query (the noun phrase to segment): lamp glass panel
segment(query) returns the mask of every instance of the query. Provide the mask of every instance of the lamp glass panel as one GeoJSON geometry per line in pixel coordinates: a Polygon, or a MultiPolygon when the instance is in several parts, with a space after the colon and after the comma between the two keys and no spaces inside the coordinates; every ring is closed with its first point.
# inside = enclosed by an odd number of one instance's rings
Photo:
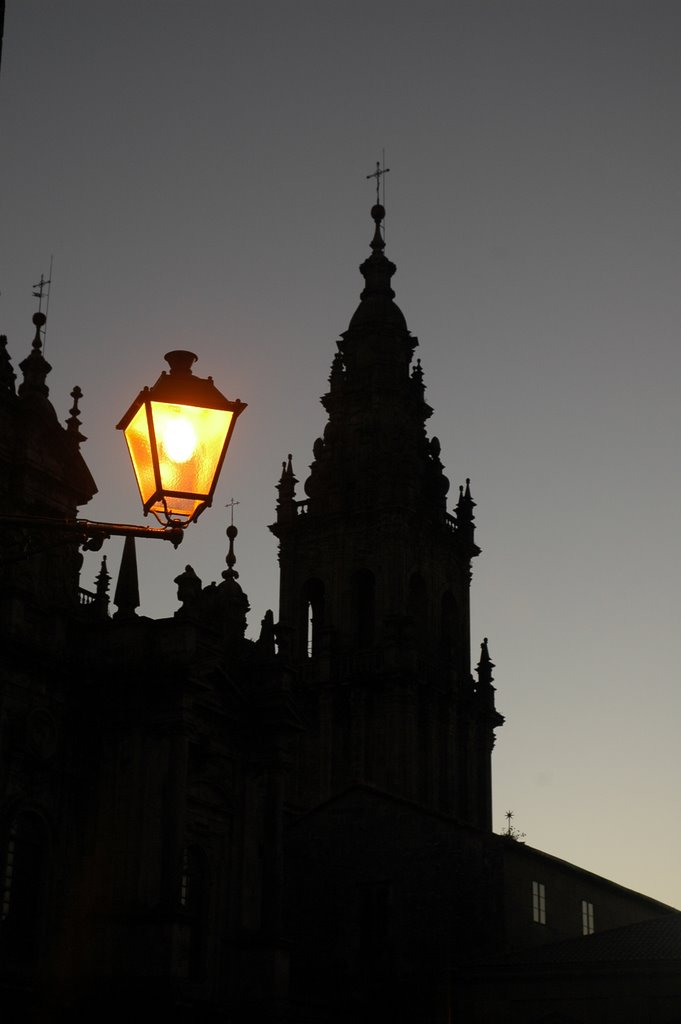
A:
{"type": "MultiPolygon", "coordinates": [[[[213,482],[233,415],[232,411],[200,408],[192,406],[151,401],[151,410],[157,447],[161,486],[163,492],[178,491],[198,496],[208,496],[211,492],[213,482]]],[[[177,499],[168,498],[171,508],[177,499]]]]}
{"type": "Polygon", "coordinates": [[[146,412],[146,405],[142,404],[126,428],[124,432],[143,504],[147,503],[155,493],[157,489],[154,472],[148,423],[146,412]]]}
{"type": "Polygon", "coordinates": [[[199,508],[205,506],[205,498],[195,499],[170,496],[155,501],[150,507],[151,513],[155,515],[162,524],[172,521],[190,522],[199,508]]]}

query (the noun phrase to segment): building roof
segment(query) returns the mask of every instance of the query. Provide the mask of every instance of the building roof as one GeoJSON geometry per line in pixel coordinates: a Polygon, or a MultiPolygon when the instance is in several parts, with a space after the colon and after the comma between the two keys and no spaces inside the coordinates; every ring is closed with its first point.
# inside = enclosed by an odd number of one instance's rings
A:
{"type": "Polygon", "coordinates": [[[672,913],[681,913],[678,907],[663,902],[590,870],[566,860],[554,854],[548,853],[531,846],[523,841],[518,841],[510,838],[505,834],[492,833],[492,841],[503,849],[506,855],[524,859],[532,859],[536,861],[547,862],[554,868],[562,869],[566,872],[572,873],[577,872],[582,876],[588,876],[600,884],[627,894],[638,896],[649,904],[658,907],[660,915],[667,912],[672,913]]]}
{"type": "Polygon", "coordinates": [[[675,912],[663,916],[595,933],[590,935],[507,954],[494,960],[496,965],[579,964],[620,963],[624,962],[681,961],[681,913],[675,912]]]}

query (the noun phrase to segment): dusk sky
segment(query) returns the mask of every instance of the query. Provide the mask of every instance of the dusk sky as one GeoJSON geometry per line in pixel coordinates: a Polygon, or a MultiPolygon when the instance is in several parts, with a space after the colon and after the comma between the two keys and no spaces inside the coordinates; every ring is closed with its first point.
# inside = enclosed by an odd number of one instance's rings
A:
{"type": "MultiPolygon", "coordinates": [[[[397,265],[395,296],[419,345],[428,401],[435,411],[427,427],[440,438],[453,507],[460,484],[470,477],[482,554],[473,566],[472,605],[474,662],[485,635],[496,667],[497,706],[506,718],[493,754],[495,830],[502,831],[508,808],[528,844],[681,908],[681,403],[681,3],[655,0],[524,0],[420,2],[337,0],[133,0],[7,0],[0,80],[0,323],[17,371],[32,342],[33,284],[53,265],[46,342],[51,399],[62,422],[68,418],[73,386],[80,385],[83,451],[100,491],[81,516],[145,524],[118,420],[142,386],[156,381],[168,350],[187,347],[199,356],[195,372],[249,405],[237,424],[215,501],[175,552],[170,544],[138,543],[142,615],[165,616],[177,609],[175,578],[190,563],[205,584],[220,578],[227,550],[228,500],[236,498],[237,568],[251,604],[248,636],[256,637],[266,608],[278,612],[276,541],[270,533],[281,463],[291,451],[301,491],[325,417],[321,403],[338,338],[357,306],[372,229],[373,182],[366,180],[385,151],[386,253],[397,265]]],[[[105,545],[113,588],[122,550],[120,538],[105,545]]],[[[92,589],[102,555],[88,554],[81,584],[92,589]]]]}

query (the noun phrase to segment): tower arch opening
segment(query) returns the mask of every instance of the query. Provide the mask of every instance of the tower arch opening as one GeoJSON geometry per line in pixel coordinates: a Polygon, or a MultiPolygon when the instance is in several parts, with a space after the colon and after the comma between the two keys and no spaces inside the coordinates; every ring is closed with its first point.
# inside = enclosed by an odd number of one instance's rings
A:
{"type": "Polygon", "coordinates": [[[321,647],[321,632],[324,624],[325,602],[325,590],[323,582],[317,578],[311,578],[303,585],[301,597],[302,624],[301,633],[303,640],[303,657],[312,658],[319,654],[321,647]]]}

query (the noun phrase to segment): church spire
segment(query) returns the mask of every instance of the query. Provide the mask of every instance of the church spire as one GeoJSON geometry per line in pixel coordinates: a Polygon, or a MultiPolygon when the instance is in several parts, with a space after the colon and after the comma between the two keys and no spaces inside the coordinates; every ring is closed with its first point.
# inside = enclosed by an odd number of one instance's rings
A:
{"type": "Polygon", "coordinates": [[[395,301],[392,280],[396,267],[385,255],[384,206],[377,201],[371,211],[374,228],[369,255],[359,267],[364,280],[359,305],[338,342],[323,403],[329,418],[315,443],[303,500],[296,501],[291,459],[282,466],[276,521],[270,528],[279,541],[280,611],[276,638],[289,637],[288,650],[317,725],[301,760],[301,801],[312,801],[359,780],[411,799],[418,799],[480,827],[491,828],[491,798],[488,785],[491,744],[487,733],[499,723],[492,709],[491,663],[485,648],[478,691],[471,675],[470,638],[471,559],[480,552],[474,540],[474,504],[467,480],[454,515],[447,511],[448,484],[437,437],[428,438],[426,424],[433,411],[426,401],[423,368],[412,360],[417,343],[395,301]]]}
{"type": "Polygon", "coordinates": [[[384,256],[385,243],[381,227],[382,223],[385,218],[385,208],[380,204],[375,204],[371,210],[371,216],[375,224],[374,234],[370,246],[373,254],[361,265],[360,269],[366,281],[366,286],[360,298],[364,298],[374,294],[383,294],[393,298],[395,294],[390,285],[390,281],[396,269],[395,265],[384,256]]]}
{"type": "Polygon", "coordinates": [[[381,227],[385,217],[385,207],[377,202],[371,209],[371,216],[375,224],[373,237],[370,244],[371,254],[359,267],[364,278],[365,284],[360,296],[360,303],[350,322],[349,331],[373,325],[379,325],[385,327],[397,327],[406,331],[406,321],[400,309],[393,301],[395,293],[390,282],[397,268],[395,264],[384,255],[385,243],[381,227]]]}

